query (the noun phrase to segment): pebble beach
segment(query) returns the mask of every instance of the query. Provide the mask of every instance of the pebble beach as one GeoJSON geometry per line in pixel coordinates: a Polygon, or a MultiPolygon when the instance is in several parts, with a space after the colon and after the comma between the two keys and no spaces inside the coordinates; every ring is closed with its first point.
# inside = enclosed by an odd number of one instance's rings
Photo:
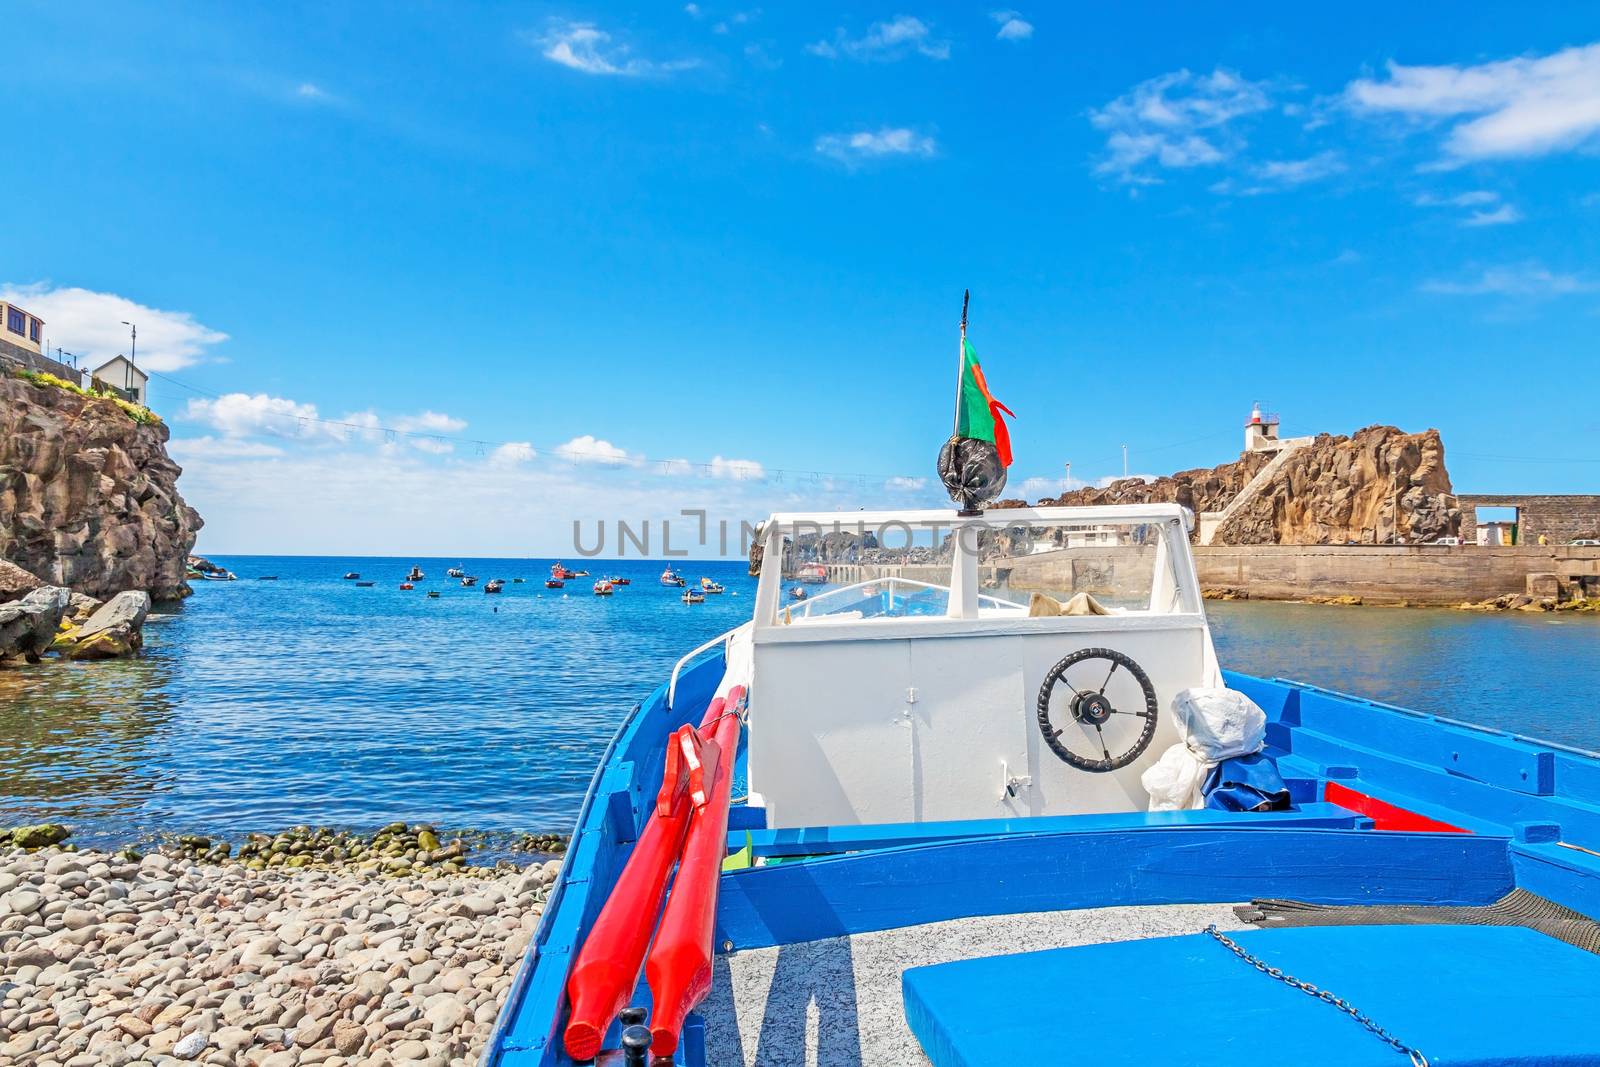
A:
{"type": "Polygon", "coordinates": [[[421,1064],[444,1067],[476,1063],[561,865],[554,859],[519,869],[413,867],[399,872],[375,871],[371,865],[250,866],[236,858],[213,863],[179,851],[144,855],[45,848],[0,851],[0,1063],[40,1067],[109,1067],[185,1063],[263,1067],[421,1064]]]}

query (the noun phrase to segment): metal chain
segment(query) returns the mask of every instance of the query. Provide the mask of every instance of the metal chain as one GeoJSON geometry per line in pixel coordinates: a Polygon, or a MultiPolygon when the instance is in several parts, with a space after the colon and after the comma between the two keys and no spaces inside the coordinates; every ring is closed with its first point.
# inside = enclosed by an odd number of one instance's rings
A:
{"type": "Polygon", "coordinates": [[[1429,1067],[1428,1060],[1420,1051],[1405,1044],[1390,1034],[1365,1014],[1331,992],[1294,977],[1252,955],[1234,941],[1220,932],[1212,923],[1203,930],[1242,960],[1268,976],[1316,998],[1347,1014],[1375,1036],[1398,1052],[1407,1056],[1413,1067],[1429,1067]]]}

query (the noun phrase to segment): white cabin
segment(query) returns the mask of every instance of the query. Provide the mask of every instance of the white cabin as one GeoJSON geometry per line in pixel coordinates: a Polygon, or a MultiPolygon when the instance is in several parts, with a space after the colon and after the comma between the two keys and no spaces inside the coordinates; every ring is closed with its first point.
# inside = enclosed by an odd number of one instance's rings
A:
{"type": "MultiPolygon", "coordinates": [[[[736,638],[751,658],[748,770],[749,804],[766,806],[769,828],[1142,811],[1149,801],[1139,777],[1177,737],[1168,710],[1179,689],[1221,684],[1189,544],[1193,513],[1173,503],[1086,508],[1006,509],[966,518],[949,511],[777,514],[767,521],[753,623],[736,638]],[[799,601],[784,578],[786,559],[803,539],[809,562],[827,544],[819,534],[872,533],[877,545],[920,546],[946,563],[874,566],[871,578],[816,591],[799,601]],[[1074,762],[1056,753],[1040,719],[1041,692],[1060,663],[1077,655],[1043,699],[1050,730],[1074,762]]],[[[854,578],[863,568],[840,568],[854,578]]]]}

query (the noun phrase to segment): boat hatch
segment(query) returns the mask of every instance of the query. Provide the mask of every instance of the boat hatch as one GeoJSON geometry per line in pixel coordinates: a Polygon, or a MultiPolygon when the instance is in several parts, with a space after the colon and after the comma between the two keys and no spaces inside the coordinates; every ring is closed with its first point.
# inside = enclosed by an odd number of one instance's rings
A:
{"type": "Polygon", "coordinates": [[[751,803],[765,805],[768,827],[785,827],[1139,811],[1149,802],[1138,778],[1177,737],[1166,712],[1179,689],[1221,684],[1188,544],[1191,513],[1172,503],[1133,506],[999,510],[970,518],[948,511],[774,516],[766,525],[753,631],[754,657],[748,764],[751,803]],[[827,576],[803,602],[786,595],[798,574],[827,576]]]}

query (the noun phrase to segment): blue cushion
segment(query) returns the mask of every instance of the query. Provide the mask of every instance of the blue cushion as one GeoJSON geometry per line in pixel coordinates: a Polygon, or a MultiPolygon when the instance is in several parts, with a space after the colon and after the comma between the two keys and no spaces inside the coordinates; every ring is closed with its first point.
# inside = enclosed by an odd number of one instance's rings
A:
{"type": "MultiPolygon", "coordinates": [[[[1407,1059],[1340,1010],[1253,968],[1204,934],[999,956],[910,969],[902,977],[907,1021],[935,1067],[1038,1063],[1176,1065],[1316,1064],[1325,1067],[1407,1067],[1407,1059]]],[[[1228,935],[1271,965],[1341,997],[1439,1067],[1470,1065],[1600,1065],[1600,1027],[1596,1027],[1600,958],[1525,928],[1459,926],[1362,926],[1250,931],[1228,935]]]]}

